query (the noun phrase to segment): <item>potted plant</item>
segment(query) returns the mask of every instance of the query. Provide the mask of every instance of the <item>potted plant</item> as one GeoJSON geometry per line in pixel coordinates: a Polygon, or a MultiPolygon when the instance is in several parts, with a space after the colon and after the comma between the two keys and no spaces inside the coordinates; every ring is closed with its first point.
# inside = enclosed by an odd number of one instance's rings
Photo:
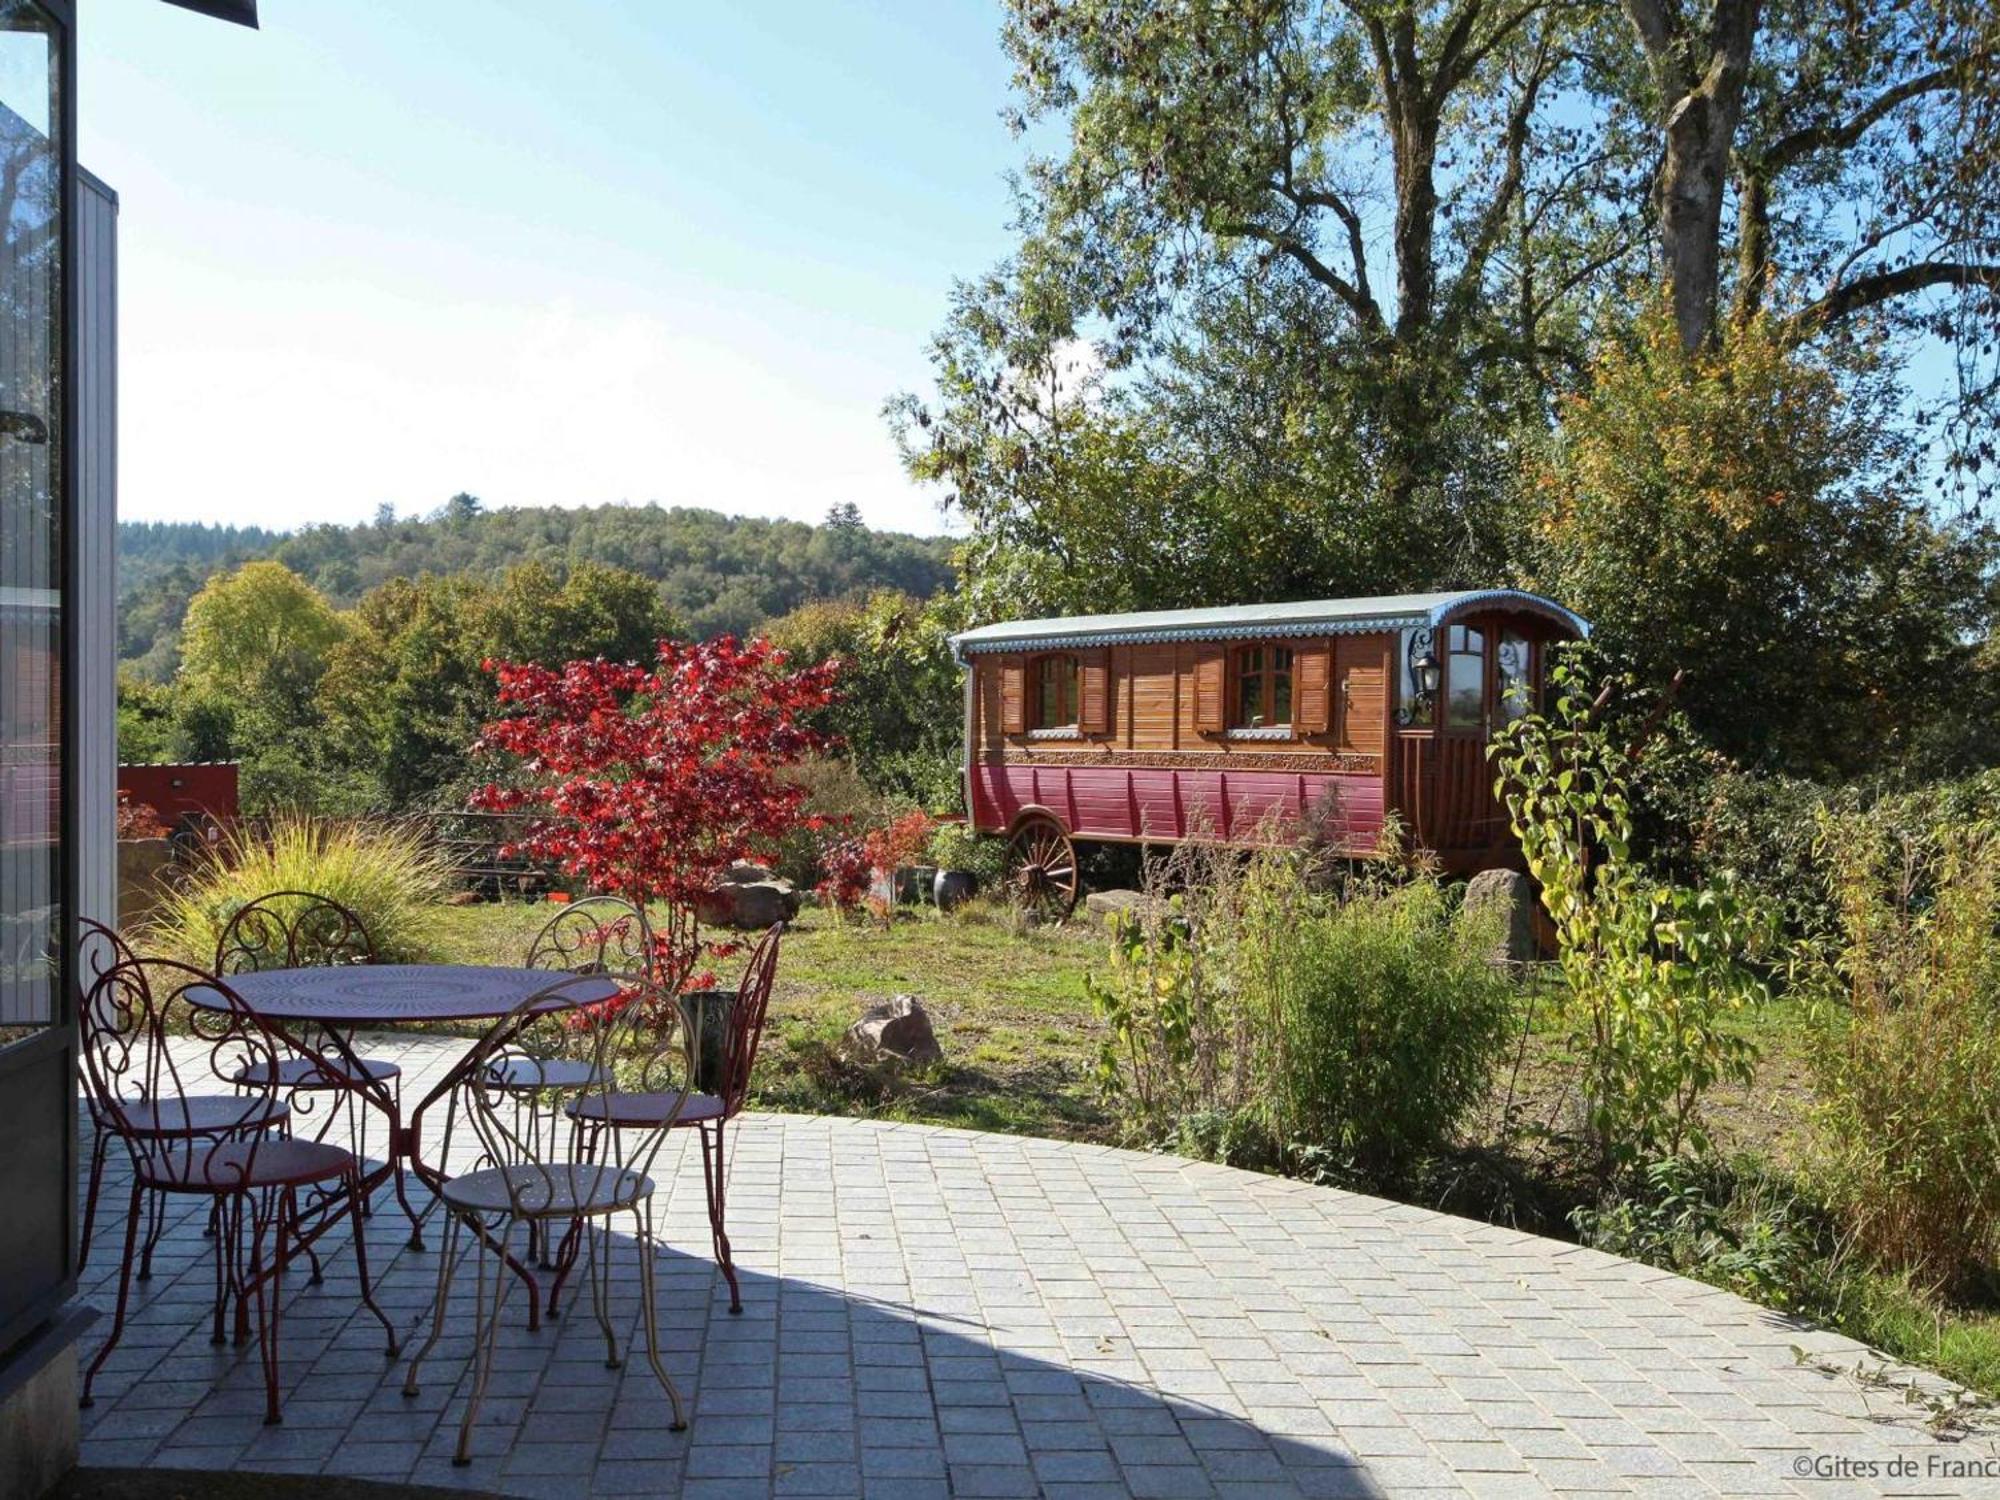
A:
{"type": "Polygon", "coordinates": [[[939,824],[929,840],[928,855],[937,868],[932,887],[932,898],[939,911],[950,911],[970,900],[981,887],[997,883],[1001,872],[1002,854],[999,841],[976,833],[962,819],[939,824]]]}

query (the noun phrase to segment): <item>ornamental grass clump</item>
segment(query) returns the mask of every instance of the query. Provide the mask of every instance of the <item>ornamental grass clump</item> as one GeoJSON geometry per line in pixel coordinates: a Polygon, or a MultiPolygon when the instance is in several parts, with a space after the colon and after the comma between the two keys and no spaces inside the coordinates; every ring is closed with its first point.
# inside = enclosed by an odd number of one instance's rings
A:
{"type": "Polygon", "coordinates": [[[448,860],[416,831],[390,824],[282,814],[263,825],[241,825],[203,857],[190,878],[174,890],[150,918],[149,942],[203,967],[213,962],[220,931],[243,906],[274,892],[299,891],[327,897],[354,912],[364,925],[381,962],[418,962],[436,959],[435,909],[452,887],[453,872],[448,860]]]}
{"type": "Polygon", "coordinates": [[[1965,1290],[2000,1253],[2000,824],[1989,818],[1938,821],[1914,828],[1888,807],[1822,815],[1819,843],[1840,921],[1819,975],[1821,1026],[1816,1035],[1816,1165],[1824,1193],[1859,1245],[1876,1264],[1950,1291],[1965,1290]]]}

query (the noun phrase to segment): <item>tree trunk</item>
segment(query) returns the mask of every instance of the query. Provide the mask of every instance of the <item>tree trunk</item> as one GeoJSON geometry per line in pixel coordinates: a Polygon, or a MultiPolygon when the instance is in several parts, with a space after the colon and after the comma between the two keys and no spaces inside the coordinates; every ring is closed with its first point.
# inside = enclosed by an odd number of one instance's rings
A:
{"type": "Polygon", "coordinates": [[[1658,186],[1657,209],[1661,255],[1682,347],[1692,355],[1715,336],[1721,262],[1721,224],[1732,148],[1741,117],[1743,95],[1759,20],[1760,0],[1717,0],[1706,35],[1697,39],[1684,35],[1678,11],[1665,9],[1655,0],[1625,0],[1626,11],[1638,32],[1663,98],[1671,101],[1664,126],[1665,148],[1658,186]]]}
{"type": "Polygon", "coordinates": [[[1422,336],[1434,319],[1436,282],[1434,235],[1439,206],[1435,177],[1435,160],[1440,123],[1436,111],[1426,106],[1413,111],[1400,125],[1395,143],[1396,207],[1394,248],[1397,276],[1396,338],[1404,344],[1422,336]]]}
{"type": "Polygon", "coordinates": [[[1760,170],[1746,170],[1738,175],[1738,217],[1737,281],[1734,318],[1739,323],[1751,319],[1761,310],[1770,272],[1770,229],[1769,182],[1760,170]]]}

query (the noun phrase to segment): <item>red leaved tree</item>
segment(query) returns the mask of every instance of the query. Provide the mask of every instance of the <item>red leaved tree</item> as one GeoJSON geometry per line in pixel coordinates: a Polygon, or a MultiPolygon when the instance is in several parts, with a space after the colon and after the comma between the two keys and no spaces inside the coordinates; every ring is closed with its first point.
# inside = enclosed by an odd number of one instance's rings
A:
{"type": "Polygon", "coordinates": [[[836,659],[792,671],[783,652],[761,637],[743,643],[727,636],[702,644],[661,641],[654,665],[577,660],[558,670],[527,664],[487,662],[497,678],[502,715],[484,727],[478,749],[515,758],[520,776],[479,789],[471,804],[486,811],[535,813],[534,821],[508,851],[560,866],[592,889],[645,905],[663,902],[672,908],[687,951],[662,957],[684,974],[698,944],[693,915],[700,896],[718,881],[731,863],[760,851],[803,820],[805,788],[779,773],[829,743],[806,720],[835,699],[836,659]]]}

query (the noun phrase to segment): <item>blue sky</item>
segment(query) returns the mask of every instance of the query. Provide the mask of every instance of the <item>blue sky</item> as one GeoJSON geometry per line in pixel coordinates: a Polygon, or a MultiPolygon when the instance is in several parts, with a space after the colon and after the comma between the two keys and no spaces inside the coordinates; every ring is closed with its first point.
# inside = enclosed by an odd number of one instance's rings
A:
{"type": "Polygon", "coordinates": [[[935,499],[903,478],[878,408],[889,394],[926,381],[925,340],[943,318],[951,277],[979,272],[1007,250],[1007,173],[1023,156],[997,117],[1008,96],[997,6],[977,0],[709,5],[652,0],[431,0],[397,4],[262,0],[263,31],[227,27],[151,0],[93,0],[82,25],[80,159],[121,193],[121,510],[126,516],[282,525],[367,519],[382,502],[420,512],[467,488],[494,505],[648,500],[811,519],[848,500],[874,525],[940,531],[935,499]]]}

